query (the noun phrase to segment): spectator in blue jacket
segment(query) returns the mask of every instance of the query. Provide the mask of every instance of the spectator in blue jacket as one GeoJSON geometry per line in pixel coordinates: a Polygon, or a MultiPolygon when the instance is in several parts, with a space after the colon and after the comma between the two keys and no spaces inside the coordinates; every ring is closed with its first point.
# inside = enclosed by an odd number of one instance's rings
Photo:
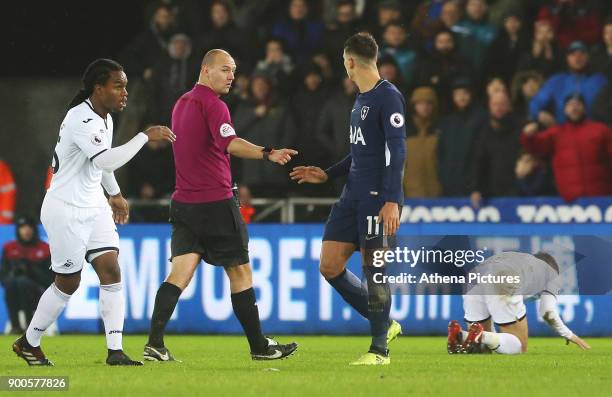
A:
{"type": "Polygon", "coordinates": [[[589,54],[585,44],[577,41],[572,43],[567,50],[567,58],[568,71],[555,74],[548,79],[540,90],[531,101],[529,107],[529,115],[532,120],[536,120],[547,127],[565,121],[566,117],[564,113],[564,99],[570,96],[578,94],[585,99],[587,114],[591,118],[594,99],[607,83],[607,78],[599,73],[589,73],[588,68],[589,54]]]}
{"type": "Polygon", "coordinates": [[[315,52],[323,47],[323,41],[325,30],[322,21],[309,18],[309,12],[308,5],[305,0],[293,0],[289,3],[288,18],[282,19],[275,23],[272,29],[272,36],[282,39],[286,48],[299,66],[303,65],[308,63],[315,52]]]}
{"type": "Polygon", "coordinates": [[[417,51],[408,44],[408,35],[403,25],[398,22],[390,22],[385,28],[383,35],[383,41],[380,50],[380,57],[389,56],[394,59],[401,72],[403,79],[407,84],[411,83],[416,71],[417,61],[417,51]]]}

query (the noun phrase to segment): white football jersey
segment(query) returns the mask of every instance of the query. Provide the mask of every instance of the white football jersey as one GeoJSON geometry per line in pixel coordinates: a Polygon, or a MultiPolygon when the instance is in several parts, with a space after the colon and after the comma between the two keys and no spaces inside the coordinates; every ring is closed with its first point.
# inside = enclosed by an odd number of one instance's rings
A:
{"type": "Polygon", "coordinates": [[[109,113],[105,119],[95,112],[89,98],[82,103],[70,109],[67,113],[61,125],[58,140],[54,152],[52,166],[54,174],[47,194],[78,207],[102,207],[107,205],[101,183],[103,171],[93,164],[93,158],[111,148],[113,135],[113,121],[109,113]]]}
{"type": "Polygon", "coordinates": [[[509,251],[497,254],[487,259],[474,270],[484,274],[496,275],[502,274],[519,276],[520,282],[513,286],[514,294],[526,297],[537,295],[544,291],[558,296],[560,288],[560,276],[552,267],[545,262],[528,253],[516,252],[509,251]]]}

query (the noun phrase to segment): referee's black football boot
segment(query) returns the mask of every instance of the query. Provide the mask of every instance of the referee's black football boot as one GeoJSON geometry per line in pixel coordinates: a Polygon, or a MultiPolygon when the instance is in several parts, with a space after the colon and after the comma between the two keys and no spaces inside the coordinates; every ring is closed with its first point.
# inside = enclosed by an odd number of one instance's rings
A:
{"type": "Polygon", "coordinates": [[[251,352],[251,358],[254,360],[272,360],[283,359],[293,354],[298,348],[298,344],[294,342],[287,344],[280,344],[276,341],[270,337],[266,337],[268,344],[267,348],[262,352],[251,352]]]}
{"type": "Polygon", "coordinates": [[[109,352],[108,356],[106,360],[106,364],[113,366],[144,366],[143,362],[139,361],[132,360],[121,350],[109,352]]]}
{"type": "Polygon", "coordinates": [[[144,360],[151,361],[168,361],[183,362],[175,358],[166,347],[156,347],[149,344],[145,344],[143,355],[144,360]]]}
{"type": "Polygon", "coordinates": [[[40,346],[36,347],[31,346],[27,341],[25,335],[23,335],[13,343],[12,348],[16,355],[20,357],[26,361],[29,366],[52,366],[54,365],[51,361],[46,358],[45,354],[41,350],[40,346]]]}

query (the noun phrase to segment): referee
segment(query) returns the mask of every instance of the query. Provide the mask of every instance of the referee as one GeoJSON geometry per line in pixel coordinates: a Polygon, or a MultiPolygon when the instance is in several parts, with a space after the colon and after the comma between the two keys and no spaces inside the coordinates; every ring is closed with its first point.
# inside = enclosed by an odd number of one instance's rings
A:
{"type": "Polygon", "coordinates": [[[298,152],[290,149],[274,149],[257,146],[236,136],[226,104],[219,99],[220,95],[229,93],[237,65],[234,60],[225,50],[213,49],[204,56],[198,82],[191,91],[184,94],[175,104],[172,115],[172,129],[178,138],[173,146],[176,174],[176,187],[170,207],[170,220],[172,224],[171,249],[171,272],[159,288],[156,296],[148,342],[144,349],[144,359],[154,361],[174,361],[173,357],[164,344],[163,337],[164,329],[174,310],[181,293],[188,285],[202,258],[209,264],[223,266],[230,280],[231,298],[233,309],[248,339],[252,360],[271,360],[283,358],[292,354],[297,348],[297,343],[283,345],[263,335],[254,290],[252,286],[252,274],[248,252],[248,235],[237,205],[233,198],[230,165],[230,154],[242,158],[269,161],[282,165],[286,164],[298,152]]]}

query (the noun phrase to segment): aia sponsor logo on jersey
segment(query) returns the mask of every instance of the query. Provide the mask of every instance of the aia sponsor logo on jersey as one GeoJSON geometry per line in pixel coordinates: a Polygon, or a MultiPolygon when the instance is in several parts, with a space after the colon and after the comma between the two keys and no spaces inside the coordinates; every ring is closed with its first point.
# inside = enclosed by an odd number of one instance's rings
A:
{"type": "Polygon", "coordinates": [[[360,127],[355,127],[351,126],[350,129],[350,133],[349,137],[351,145],[352,144],[360,144],[365,146],[366,144],[365,140],[360,127]]]}

